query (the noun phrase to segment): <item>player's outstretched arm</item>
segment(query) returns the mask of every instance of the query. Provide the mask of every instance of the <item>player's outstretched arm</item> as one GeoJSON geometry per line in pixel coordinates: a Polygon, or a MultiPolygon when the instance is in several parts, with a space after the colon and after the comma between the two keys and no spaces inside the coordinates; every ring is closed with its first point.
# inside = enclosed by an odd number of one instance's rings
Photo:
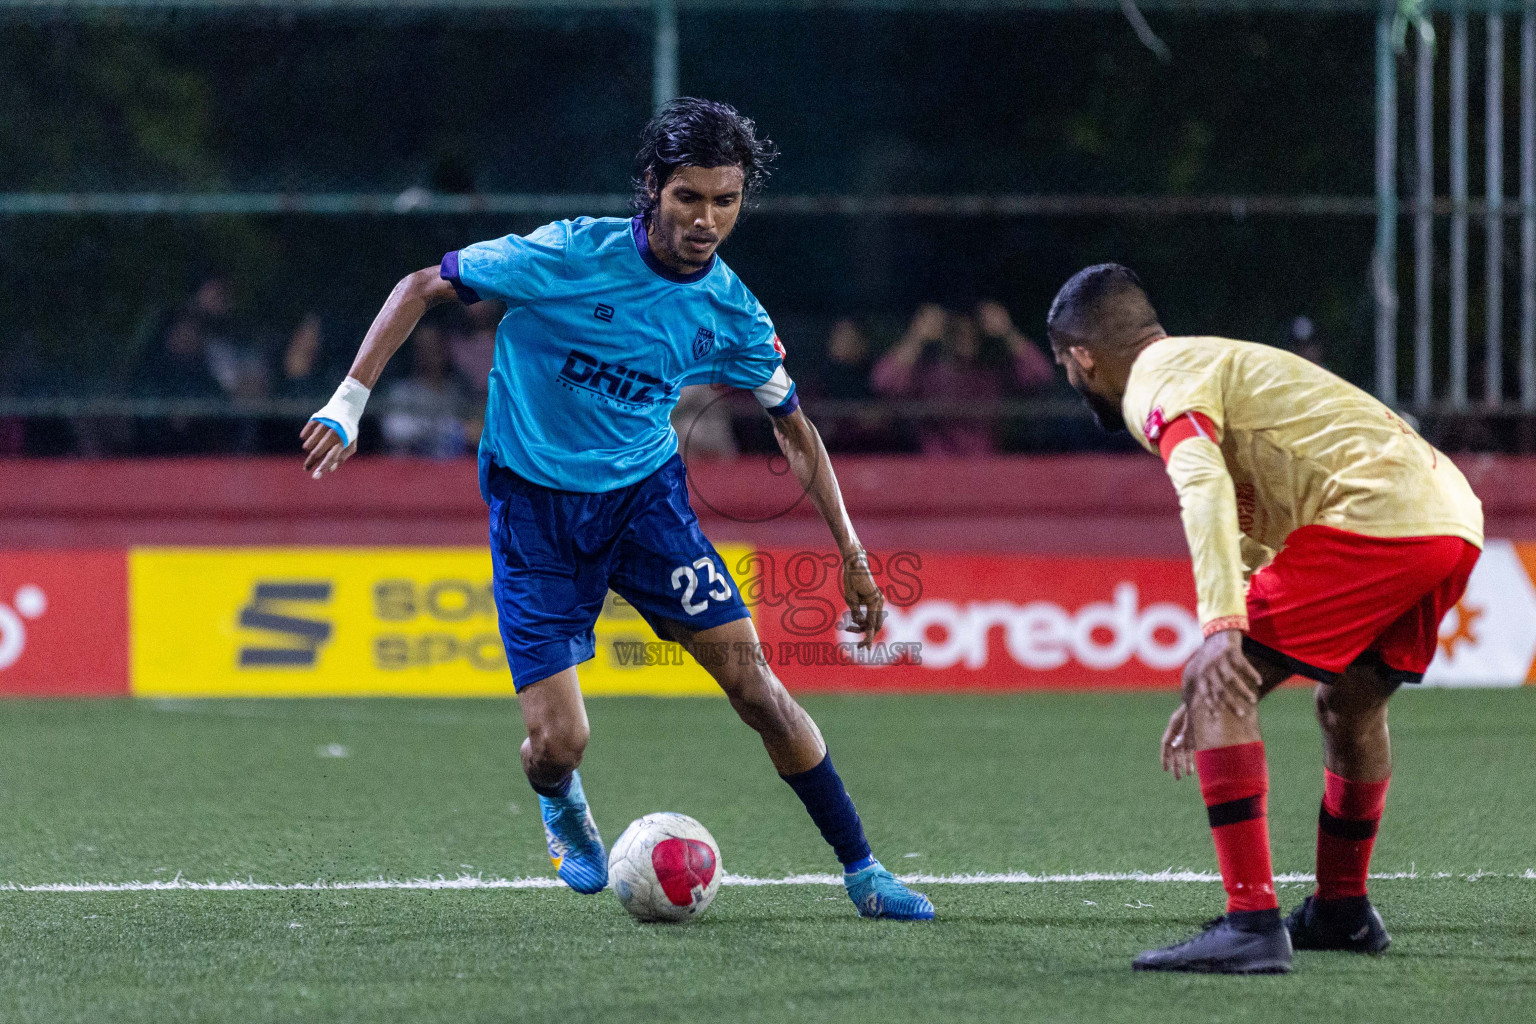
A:
{"type": "Polygon", "coordinates": [[[777,441],[799,483],[829,527],[841,553],[844,596],[850,611],[852,632],[861,633],[860,647],[870,648],[884,621],[883,596],[870,571],[867,557],[849,518],[832,465],[818,431],[800,408],[785,415],[774,417],[772,421],[777,441]]]}
{"type": "Polygon", "coordinates": [[[330,401],[308,421],[300,433],[305,456],[304,469],[318,479],[337,468],[356,451],[358,425],[366,401],[387,363],[431,307],[457,298],[452,284],[441,278],[438,266],[433,266],[410,274],[398,282],[368,330],[347,377],[330,401]]]}
{"type": "Polygon", "coordinates": [[[1174,752],[1173,740],[1186,736],[1187,714],[1191,707],[1223,705],[1241,719],[1257,701],[1260,679],[1240,649],[1248,624],[1235,485],[1214,439],[1198,433],[1165,448],[1166,468],[1179,496],[1182,519],[1194,569],[1199,616],[1206,639],[1184,670],[1185,721],[1171,724],[1164,741],[1164,763],[1167,768],[1174,752]]]}

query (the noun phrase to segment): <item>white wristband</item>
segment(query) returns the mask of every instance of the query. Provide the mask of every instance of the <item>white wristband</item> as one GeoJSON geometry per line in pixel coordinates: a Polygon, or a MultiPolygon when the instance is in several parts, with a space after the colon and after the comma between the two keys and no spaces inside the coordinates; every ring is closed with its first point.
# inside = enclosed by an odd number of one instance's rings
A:
{"type": "Polygon", "coordinates": [[[357,439],[360,419],[371,390],[350,376],[343,381],[327,404],[312,416],[311,420],[321,422],[336,432],[341,439],[344,447],[350,447],[357,439]]]}

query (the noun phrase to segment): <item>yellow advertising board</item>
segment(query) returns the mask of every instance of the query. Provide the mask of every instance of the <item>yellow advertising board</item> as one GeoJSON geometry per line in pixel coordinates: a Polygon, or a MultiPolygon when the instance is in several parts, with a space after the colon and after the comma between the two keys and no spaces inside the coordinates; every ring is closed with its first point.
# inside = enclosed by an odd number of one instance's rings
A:
{"type": "MultiPolygon", "coordinates": [[[[514,693],[492,600],[490,555],[484,548],[138,548],[129,553],[132,692],[149,697],[260,696],[500,696],[514,693]]],[[[705,695],[719,692],[706,672],[674,644],[661,645],[637,611],[611,592],[596,626],[597,657],[579,668],[582,689],[589,694],[705,695]]],[[[746,548],[721,547],[727,566],[742,565],[746,548]]]]}

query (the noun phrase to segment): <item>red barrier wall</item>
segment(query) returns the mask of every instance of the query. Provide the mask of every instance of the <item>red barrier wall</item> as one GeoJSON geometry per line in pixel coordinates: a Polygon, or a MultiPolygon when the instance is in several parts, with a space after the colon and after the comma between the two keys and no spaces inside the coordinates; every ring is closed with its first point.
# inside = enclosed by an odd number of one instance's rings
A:
{"type": "MultiPolygon", "coordinates": [[[[0,549],[110,547],[151,544],[480,544],[485,536],[485,517],[472,460],[441,462],[377,457],[354,460],[336,477],[317,482],[302,473],[295,459],[184,459],[117,461],[0,460],[0,549]]],[[[1155,457],[1133,456],[1041,456],[954,460],[891,456],[841,456],[834,461],[852,514],[867,545],[876,550],[910,549],[1080,555],[1178,556],[1185,553],[1174,494],[1155,457]]],[[[827,532],[779,459],[698,462],[690,468],[694,505],[713,540],[782,548],[823,548],[827,532]]],[[[1536,541],[1536,457],[1472,456],[1457,459],[1485,503],[1489,535],[1536,541]]]]}
{"type": "Polygon", "coordinates": [[[128,649],[129,645],[127,559],[125,551],[0,551],[0,696],[91,696],[126,695],[129,691],[128,649]]]}
{"type": "MultiPolygon", "coordinates": [[[[834,630],[842,601],[827,530],[778,461],[705,462],[691,468],[692,500],[716,543],[750,544],[759,563],[749,598],[777,670],[796,689],[963,689],[1047,686],[1172,686],[1180,665],[1199,642],[1193,588],[1173,491],[1155,458],[1098,456],[957,461],[891,458],[839,458],[843,488],[891,603],[876,665],[859,661],[848,636],[834,630]]],[[[185,591],[176,577],[158,592],[140,590],[146,552],[125,549],[154,545],[460,546],[483,552],[465,580],[483,587],[485,510],[476,490],[474,464],[361,459],[335,477],[313,482],[290,459],[121,462],[0,462],[0,695],[124,694],[144,682],[129,654],[143,636],[144,616],[185,591]]],[[[1517,548],[1506,539],[1536,540],[1536,459],[1488,458],[1462,462],[1487,509],[1491,545],[1447,628],[1436,678],[1445,685],[1515,684],[1536,677],[1536,544],[1517,548]]],[[[230,672],[239,643],[293,643],[280,627],[243,621],[255,586],[295,558],[330,558],[315,571],[326,580],[346,575],[331,562],[359,557],[357,551],[211,555],[239,561],[244,577],[205,567],[198,579],[217,580],[225,590],[196,606],[210,613],[198,636],[217,637],[213,659],[230,672]]],[[[300,610],[337,634],[373,620],[355,607],[329,604],[300,610]]],[[[178,612],[152,650],[184,660],[178,612]]],[[[394,555],[376,550],[362,557],[371,566],[394,555]]]]}

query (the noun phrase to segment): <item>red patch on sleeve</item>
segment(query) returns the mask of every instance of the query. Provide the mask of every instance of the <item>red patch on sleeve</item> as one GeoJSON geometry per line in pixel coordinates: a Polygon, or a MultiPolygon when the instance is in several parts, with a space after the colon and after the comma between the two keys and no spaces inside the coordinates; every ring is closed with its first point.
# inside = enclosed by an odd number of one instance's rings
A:
{"type": "Polygon", "coordinates": [[[1220,434],[1212,420],[1203,413],[1189,412],[1178,416],[1169,424],[1160,424],[1159,452],[1166,463],[1174,449],[1184,441],[1194,437],[1204,437],[1214,443],[1219,443],[1220,434]]]}
{"type": "Polygon", "coordinates": [[[1144,433],[1148,440],[1156,442],[1160,439],[1167,425],[1163,412],[1160,407],[1154,407],[1147,416],[1144,426],[1144,433]]]}
{"type": "Polygon", "coordinates": [[[772,340],[774,347],[781,359],[787,358],[787,354],[785,348],[776,332],[772,340]]]}

